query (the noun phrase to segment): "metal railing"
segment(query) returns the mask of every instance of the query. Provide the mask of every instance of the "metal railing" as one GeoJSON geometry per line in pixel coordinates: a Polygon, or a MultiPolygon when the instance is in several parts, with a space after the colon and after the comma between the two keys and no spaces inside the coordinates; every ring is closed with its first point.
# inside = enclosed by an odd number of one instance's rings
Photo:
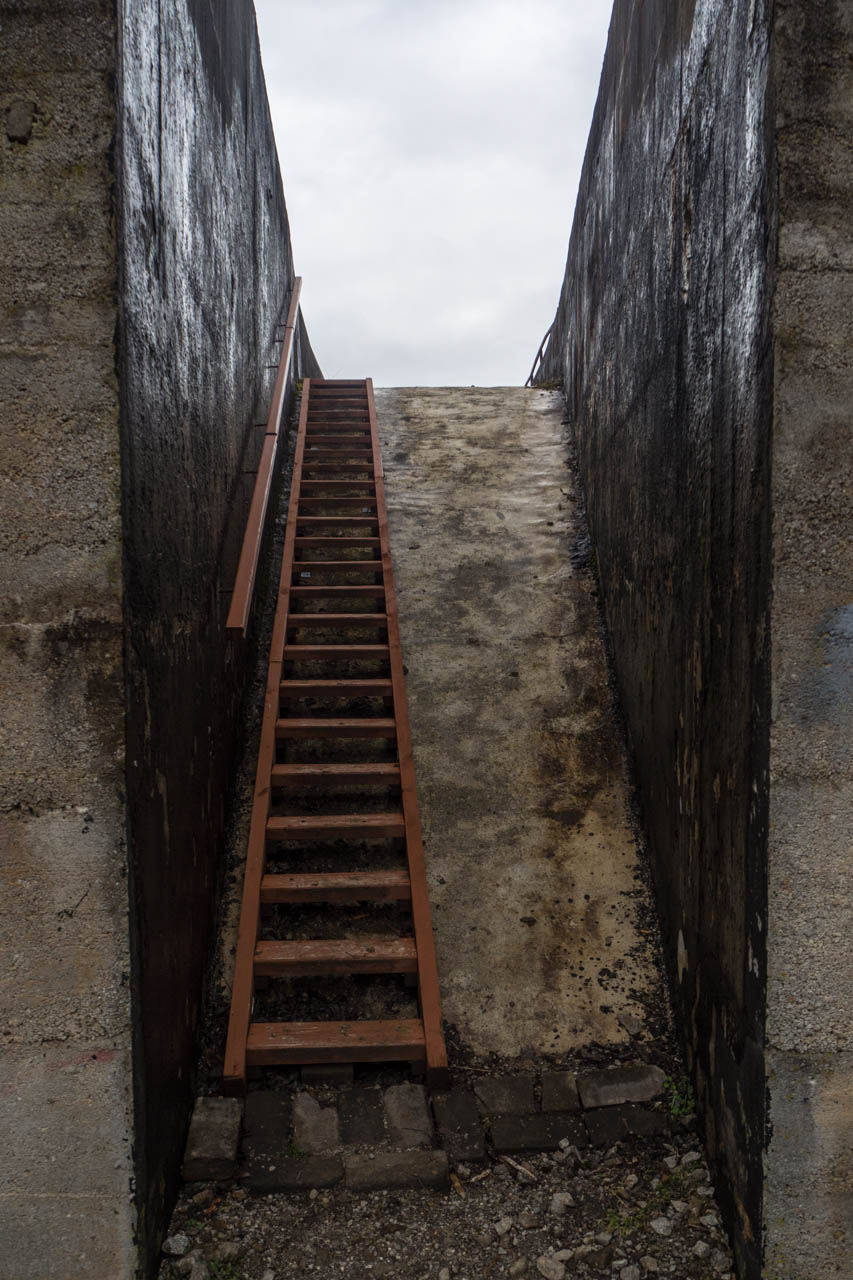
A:
{"type": "Polygon", "coordinates": [[[280,436],[288,376],[293,355],[302,281],[301,277],[296,277],[293,284],[279,361],[266,428],[263,447],[259,463],[226,625],[228,631],[246,635],[264,531],[265,521],[280,436]]]}
{"type": "Polygon", "coordinates": [[[538,350],[529,375],[525,383],[525,387],[531,387],[544,359],[545,352],[547,348],[556,321],[555,319],[549,327],[544,336],[538,350]]]}

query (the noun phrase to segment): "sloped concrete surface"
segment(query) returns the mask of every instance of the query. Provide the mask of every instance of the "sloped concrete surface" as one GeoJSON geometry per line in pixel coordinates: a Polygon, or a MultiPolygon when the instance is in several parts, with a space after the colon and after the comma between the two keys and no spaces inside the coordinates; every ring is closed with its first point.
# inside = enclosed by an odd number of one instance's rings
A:
{"type": "Polygon", "coordinates": [[[379,389],[377,403],[411,719],[445,1017],[457,1030],[464,1046],[476,1054],[561,1053],[588,1042],[614,1043],[627,1039],[619,1015],[644,1016],[638,998],[657,982],[649,950],[637,923],[637,853],[628,820],[626,773],[620,732],[613,712],[583,527],[574,494],[561,396],[554,392],[513,388],[379,389]]]}

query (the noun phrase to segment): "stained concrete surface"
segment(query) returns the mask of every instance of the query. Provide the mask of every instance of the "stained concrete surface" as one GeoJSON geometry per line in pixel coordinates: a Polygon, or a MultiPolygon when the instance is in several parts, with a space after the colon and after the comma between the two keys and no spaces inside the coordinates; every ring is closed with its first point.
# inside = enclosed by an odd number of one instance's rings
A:
{"type": "Polygon", "coordinates": [[[636,919],[642,890],[629,818],[625,759],[611,700],[592,577],[584,563],[584,532],[570,474],[563,401],[559,393],[511,388],[442,388],[377,390],[393,558],[445,1018],[475,1055],[561,1053],[588,1042],[617,1043],[628,1038],[619,1015],[644,1016],[640,998],[656,984],[650,949],[636,919]]]}

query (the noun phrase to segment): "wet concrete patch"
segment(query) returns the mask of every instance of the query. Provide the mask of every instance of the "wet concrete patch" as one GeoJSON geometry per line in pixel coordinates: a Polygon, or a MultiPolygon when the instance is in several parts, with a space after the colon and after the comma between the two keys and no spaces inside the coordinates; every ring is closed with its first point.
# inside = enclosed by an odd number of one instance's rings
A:
{"type": "Polygon", "coordinates": [[[619,1016],[643,1018],[642,999],[659,981],[637,917],[644,889],[637,873],[637,851],[629,823],[627,777],[621,734],[611,701],[594,587],[585,558],[571,554],[585,534],[569,468],[562,399],[558,393],[512,388],[380,389],[377,402],[414,745],[445,1014],[465,1047],[477,1055],[559,1054],[589,1042],[618,1044],[628,1038],[619,1016]]]}

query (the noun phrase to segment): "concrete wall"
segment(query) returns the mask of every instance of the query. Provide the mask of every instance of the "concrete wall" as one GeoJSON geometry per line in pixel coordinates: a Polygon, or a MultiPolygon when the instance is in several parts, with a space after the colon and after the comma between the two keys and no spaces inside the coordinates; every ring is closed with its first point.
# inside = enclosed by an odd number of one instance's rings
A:
{"type": "MultiPolygon", "coordinates": [[[[258,372],[277,361],[276,322],[284,320],[294,273],[287,218],[258,48],[251,0],[126,0],[122,7],[119,47],[118,245],[121,277],[120,371],[124,512],[124,561],[128,731],[128,793],[133,913],[138,1148],[142,1237],[156,1243],[177,1177],[204,967],[214,919],[213,909],[245,667],[245,647],[225,641],[223,628],[253,477],[241,478],[257,459],[274,371],[258,372]]],[[[296,373],[316,371],[302,330],[296,373]]]]}
{"type": "Polygon", "coordinates": [[[0,4],[0,568],[0,814],[3,1049],[0,1055],[0,1277],[5,1280],[131,1275],[133,1270],[129,957],[124,791],[124,736],[119,400],[114,344],[118,312],[111,164],[114,130],[115,21],[110,0],[25,4],[0,4]]]}
{"type": "Polygon", "coordinates": [[[853,509],[851,503],[853,372],[853,61],[853,4],[777,0],[775,31],[779,229],[774,335],[772,688],[767,1053],[770,1119],[765,1210],[768,1277],[853,1277],[853,931],[850,920],[850,887],[853,876],[853,757],[853,509]]]}
{"type": "Polygon", "coordinates": [[[742,1275],[804,1280],[853,1275],[850,1233],[853,1216],[853,961],[848,896],[853,838],[850,780],[851,511],[849,486],[853,248],[850,231],[853,7],[845,1],[696,0],[696,4],[617,0],[580,191],[560,305],[540,380],[563,379],[577,437],[606,611],[690,1065],[742,1275]]]}
{"type": "Polygon", "coordinates": [[[761,0],[617,1],[581,183],[556,325],[541,378],[563,378],[577,442],[618,683],[634,752],[636,773],[680,1017],[707,1141],[742,1274],[759,1274],[764,1126],[764,1020],[769,723],[770,471],[773,372],[770,318],[775,228],[770,10],[761,0]]]}
{"type": "MultiPolygon", "coordinates": [[[[2,202],[0,392],[3,414],[0,538],[4,588],[0,619],[0,736],[5,876],[0,914],[5,956],[0,1183],[0,1280],[129,1275],[152,1266],[177,1182],[189,1103],[197,1024],[248,649],[225,639],[224,620],[263,428],[278,348],[275,338],[294,278],[289,233],[250,0],[74,0],[25,6],[0,0],[2,202]]],[[[304,329],[300,327],[295,376],[317,371],[304,329]]]]}

